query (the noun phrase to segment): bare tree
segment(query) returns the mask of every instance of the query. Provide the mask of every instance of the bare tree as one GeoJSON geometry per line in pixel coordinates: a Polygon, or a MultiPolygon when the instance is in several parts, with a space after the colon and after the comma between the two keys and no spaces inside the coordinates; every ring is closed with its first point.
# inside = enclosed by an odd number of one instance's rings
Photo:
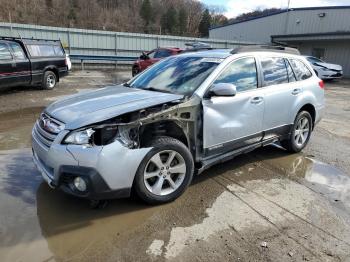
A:
{"type": "MultiPolygon", "coordinates": [[[[91,29],[145,33],[144,20],[141,18],[140,11],[143,0],[0,0],[0,21],[5,22],[22,23],[63,27],[73,27],[91,29]]],[[[172,30],[171,33],[189,36],[198,36],[198,27],[204,8],[203,4],[197,0],[150,0],[152,8],[152,19],[148,26],[147,32],[157,34],[161,33],[166,33],[161,27],[161,19],[169,8],[173,8],[177,14],[175,23],[179,25],[177,30],[172,30]]],[[[174,16],[170,19],[174,20],[174,16]]]]}

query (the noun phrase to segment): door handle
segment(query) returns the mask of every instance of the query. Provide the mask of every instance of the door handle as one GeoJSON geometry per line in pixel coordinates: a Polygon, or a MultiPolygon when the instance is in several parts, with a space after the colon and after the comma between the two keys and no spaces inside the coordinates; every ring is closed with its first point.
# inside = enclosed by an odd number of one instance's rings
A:
{"type": "Polygon", "coordinates": [[[301,93],[302,90],[299,88],[297,88],[292,91],[292,95],[299,95],[297,94],[301,93]]]}
{"type": "Polygon", "coordinates": [[[251,103],[256,104],[258,104],[262,102],[263,101],[263,97],[255,97],[251,99],[251,103]]]}

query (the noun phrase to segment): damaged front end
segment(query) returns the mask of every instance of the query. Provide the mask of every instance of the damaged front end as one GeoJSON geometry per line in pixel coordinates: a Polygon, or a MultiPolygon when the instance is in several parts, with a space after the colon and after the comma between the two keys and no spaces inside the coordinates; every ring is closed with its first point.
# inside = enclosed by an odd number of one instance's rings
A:
{"type": "Polygon", "coordinates": [[[194,158],[198,158],[196,152],[200,152],[201,144],[202,139],[199,139],[201,135],[200,129],[202,125],[201,108],[200,98],[193,96],[191,99],[183,101],[179,100],[166,103],[132,112],[126,113],[117,117],[73,131],[67,135],[63,142],[69,144],[83,144],[93,146],[105,146],[114,142],[118,141],[124,146],[130,149],[143,148],[148,146],[154,137],[163,136],[169,136],[177,139],[186,145],[190,150],[194,158]]]}

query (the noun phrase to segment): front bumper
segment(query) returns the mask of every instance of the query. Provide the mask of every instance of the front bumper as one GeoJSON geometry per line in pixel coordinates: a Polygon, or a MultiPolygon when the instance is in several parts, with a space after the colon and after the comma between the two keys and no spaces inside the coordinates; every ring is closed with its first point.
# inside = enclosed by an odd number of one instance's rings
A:
{"type": "Polygon", "coordinates": [[[33,161],[47,183],[53,188],[59,188],[65,192],[76,196],[91,199],[106,199],[113,198],[128,197],[131,189],[136,172],[140,163],[151,148],[131,149],[127,148],[117,141],[105,146],[97,146],[63,145],[60,142],[69,131],[62,131],[56,138],[50,147],[44,146],[33,134],[32,137],[33,161]],[[81,177],[87,182],[87,190],[84,192],[80,192],[75,189],[72,182],[77,175],[81,177]]]}
{"type": "Polygon", "coordinates": [[[321,71],[323,72],[319,72],[319,77],[324,80],[331,79],[339,79],[343,77],[343,71],[321,71]]]}

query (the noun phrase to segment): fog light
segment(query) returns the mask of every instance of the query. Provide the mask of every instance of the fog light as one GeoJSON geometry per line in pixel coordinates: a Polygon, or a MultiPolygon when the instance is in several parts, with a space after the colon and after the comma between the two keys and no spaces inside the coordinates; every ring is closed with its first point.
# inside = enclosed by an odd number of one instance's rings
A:
{"type": "Polygon", "coordinates": [[[84,179],[80,177],[76,177],[73,182],[75,187],[77,190],[82,192],[86,191],[87,187],[86,183],[84,179]]]}

